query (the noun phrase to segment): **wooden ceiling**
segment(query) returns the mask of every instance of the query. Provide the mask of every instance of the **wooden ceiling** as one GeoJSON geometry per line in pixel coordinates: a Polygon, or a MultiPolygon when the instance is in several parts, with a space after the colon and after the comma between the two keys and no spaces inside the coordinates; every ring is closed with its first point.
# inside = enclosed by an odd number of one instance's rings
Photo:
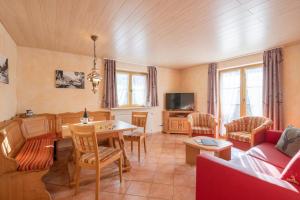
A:
{"type": "Polygon", "coordinates": [[[92,42],[90,38],[91,33],[99,36],[97,43],[97,51],[98,57],[106,57],[130,63],[171,67],[183,67],[216,61],[262,51],[275,46],[300,40],[300,0],[0,0],[0,20],[18,45],[88,55],[92,55],[92,42]]]}

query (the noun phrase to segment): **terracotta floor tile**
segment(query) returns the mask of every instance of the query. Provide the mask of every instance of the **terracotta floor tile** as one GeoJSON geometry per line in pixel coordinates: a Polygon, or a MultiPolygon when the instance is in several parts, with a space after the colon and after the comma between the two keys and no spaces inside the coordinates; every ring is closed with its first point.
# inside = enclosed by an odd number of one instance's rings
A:
{"type": "Polygon", "coordinates": [[[179,175],[175,174],[174,177],[174,186],[184,186],[195,187],[196,181],[196,180],[195,176],[183,175],[179,175]]]}
{"type": "Polygon", "coordinates": [[[175,169],[175,164],[158,164],[157,169],[158,172],[167,173],[174,173],[175,169]]]}
{"type": "Polygon", "coordinates": [[[173,200],[194,200],[196,195],[195,194],[195,188],[191,187],[178,186],[174,186],[174,191],[173,200]]]}
{"type": "Polygon", "coordinates": [[[121,182],[114,184],[104,187],[101,188],[101,191],[108,192],[123,194],[125,194],[130,185],[130,181],[125,180],[124,179],[122,183],[119,183],[121,182]]]}
{"type": "Polygon", "coordinates": [[[154,175],[153,183],[157,183],[166,184],[172,185],[173,184],[174,174],[172,173],[163,173],[159,172],[154,175]]]}
{"type": "Polygon", "coordinates": [[[131,180],[136,181],[146,182],[150,182],[150,184],[153,180],[155,172],[154,171],[144,170],[142,171],[137,171],[131,172],[132,176],[131,175],[131,180]]]}
{"type": "Polygon", "coordinates": [[[151,183],[141,182],[132,181],[130,184],[130,185],[126,193],[126,194],[142,196],[146,197],[149,193],[151,187],[151,183]]]}
{"type": "Polygon", "coordinates": [[[153,183],[150,190],[148,197],[154,198],[158,198],[167,200],[171,200],[173,195],[173,186],[171,185],[159,184],[153,183]]]}

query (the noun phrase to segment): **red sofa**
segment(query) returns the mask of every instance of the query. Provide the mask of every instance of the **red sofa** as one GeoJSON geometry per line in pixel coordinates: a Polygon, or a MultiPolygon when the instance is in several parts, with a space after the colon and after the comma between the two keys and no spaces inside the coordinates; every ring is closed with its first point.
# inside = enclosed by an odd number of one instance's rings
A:
{"type": "Polygon", "coordinates": [[[282,153],[275,148],[275,145],[280,138],[281,132],[279,131],[266,131],[263,142],[252,148],[243,155],[230,161],[226,161],[219,158],[203,154],[199,155],[197,159],[196,190],[196,200],[203,200],[270,200],[300,200],[300,186],[281,179],[281,173],[291,160],[291,158],[282,153]]]}

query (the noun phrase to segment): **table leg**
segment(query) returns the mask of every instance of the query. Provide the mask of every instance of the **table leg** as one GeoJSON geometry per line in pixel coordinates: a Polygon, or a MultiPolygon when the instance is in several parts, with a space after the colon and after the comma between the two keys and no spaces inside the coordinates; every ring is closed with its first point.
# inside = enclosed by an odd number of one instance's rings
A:
{"type": "Polygon", "coordinates": [[[215,152],[215,156],[221,158],[225,160],[231,160],[231,147],[227,148],[225,148],[225,149],[219,152],[215,152]]]}
{"type": "Polygon", "coordinates": [[[120,149],[123,151],[123,167],[124,171],[130,171],[131,167],[131,165],[129,159],[128,159],[125,147],[125,141],[123,135],[123,133],[122,132],[118,132],[118,137],[120,149]]]}
{"type": "Polygon", "coordinates": [[[196,159],[199,154],[200,154],[200,150],[196,148],[194,148],[188,145],[186,145],[186,163],[191,165],[195,165],[196,163],[196,159]]]}

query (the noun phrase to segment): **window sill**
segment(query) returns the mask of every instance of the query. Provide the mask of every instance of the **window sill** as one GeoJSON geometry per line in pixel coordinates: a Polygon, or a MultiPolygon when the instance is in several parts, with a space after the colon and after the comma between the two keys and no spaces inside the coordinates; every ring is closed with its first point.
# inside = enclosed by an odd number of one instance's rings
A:
{"type": "Polygon", "coordinates": [[[136,107],[123,107],[113,108],[110,110],[128,110],[143,109],[150,109],[153,107],[142,106],[138,106],[136,107]]]}

